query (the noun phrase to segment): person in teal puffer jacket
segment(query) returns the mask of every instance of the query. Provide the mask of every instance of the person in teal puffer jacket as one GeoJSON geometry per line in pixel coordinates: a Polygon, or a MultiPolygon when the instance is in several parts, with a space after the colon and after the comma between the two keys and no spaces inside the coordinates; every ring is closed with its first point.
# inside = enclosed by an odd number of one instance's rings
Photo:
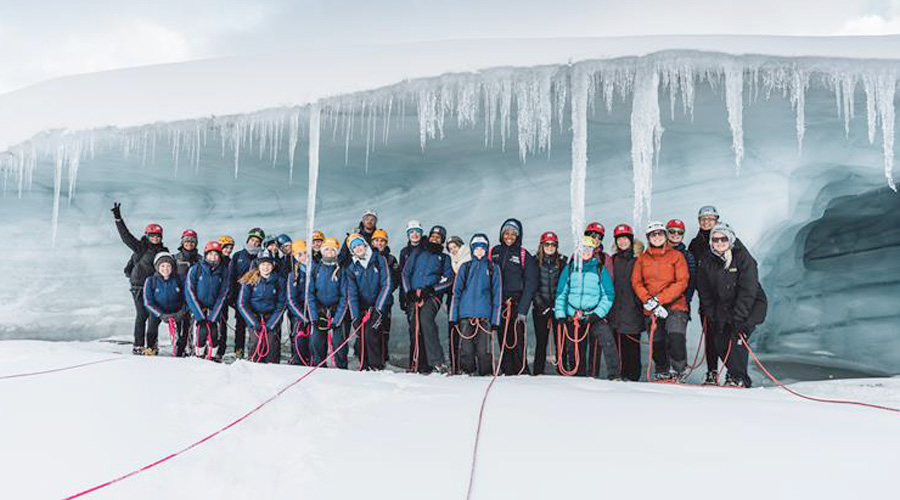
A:
{"type": "Polygon", "coordinates": [[[606,318],[612,306],[615,294],[613,282],[608,271],[593,254],[596,243],[591,237],[585,237],[582,241],[577,254],[563,271],[559,279],[555,304],[555,316],[560,324],[558,335],[562,336],[562,348],[558,366],[561,374],[584,376],[588,371],[586,351],[591,336],[597,340],[596,344],[600,346],[607,364],[607,375],[610,380],[620,380],[618,358],[613,335],[606,318]]]}

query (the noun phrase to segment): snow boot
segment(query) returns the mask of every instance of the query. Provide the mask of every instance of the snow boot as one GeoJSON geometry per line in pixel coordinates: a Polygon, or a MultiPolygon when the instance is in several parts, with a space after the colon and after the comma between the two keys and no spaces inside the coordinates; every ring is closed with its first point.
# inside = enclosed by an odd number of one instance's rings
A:
{"type": "Polygon", "coordinates": [[[723,387],[738,388],[746,388],[746,385],[743,379],[733,377],[729,376],[726,376],[726,380],[723,387]]]}
{"type": "Polygon", "coordinates": [[[689,374],[685,371],[681,371],[683,372],[673,372],[672,375],[672,381],[676,383],[685,383],[689,374]]]}
{"type": "Polygon", "coordinates": [[[667,372],[656,372],[655,377],[655,381],[660,382],[672,382],[673,380],[673,376],[671,372],[665,371],[667,372]]]}
{"type": "Polygon", "coordinates": [[[718,373],[715,371],[708,371],[706,374],[705,379],[702,385],[718,385],[718,373]]]}
{"type": "Polygon", "coordinates": [[[143,349],[143,355],[148,356],[156,356],[158,353],[158,348],[151,347],[147,347],[143,349]]]}
{"type": "Polygon", "coordinates": [[[132,354],[135,355],[143,355],[144,353],[144,348],[140,346],[134,346],[132,350],[132,354]]]}
{"type": "Polygon", "coordinates": [[[243,349],[239,348],[236,348],[234,352],[236,360],[237,359],[244,359],[244,353],[243,349]]]}

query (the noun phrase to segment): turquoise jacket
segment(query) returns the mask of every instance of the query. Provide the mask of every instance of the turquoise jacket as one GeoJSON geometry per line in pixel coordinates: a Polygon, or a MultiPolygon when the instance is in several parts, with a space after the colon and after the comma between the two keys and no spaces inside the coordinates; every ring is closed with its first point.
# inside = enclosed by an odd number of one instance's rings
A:
{"type": "Polygon", "coordinates": [[[593,313],[602,318],[606,317],[612,306],[615,295],[613,282],[605,267],[601,267],[596,256],[586,262],[582,261],[582,267],[581,271],[574,269],[574,261],[564,268],[559,279],[555,304],[555,318],[560,319],[571,318],[580,310],[584,316],[593,313]]]}

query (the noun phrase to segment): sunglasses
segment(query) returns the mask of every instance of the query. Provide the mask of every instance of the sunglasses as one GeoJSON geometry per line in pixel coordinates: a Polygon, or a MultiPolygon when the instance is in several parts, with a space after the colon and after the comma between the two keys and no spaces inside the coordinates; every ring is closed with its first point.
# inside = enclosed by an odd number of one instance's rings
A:
{"type": "Polygon", "coordinates": [[[558,245],[558,243],[552,242],[547,242],[543,243],[543,246],[548,247],[557,247],[558,245]]]}
{"type": "Polygon", "coordinates": [[[160,238],[162,237],[161,234],[155,233],[149,233],[146,235],[150,238],[160,238]]]}
{"type": "Polygon", "coordinates": [[[592,232],[585,232],[584,235],[587,236],[594,238],[601,239],[602,239],[602,234],[598,232],[590,231],[592,232]]]}
{"type": "Polygon", "coordinates": [[[684,230],[676,229],[669,229],[668,232],[669,234],[680,235],[684,235],[685,233],[685,231],[684,230]]]}
{"type": "Polygon", "coordinates": [[[711,240],[715,243],[725,243],[729,241],[730,240],[726,237],[712,237],[711,240]]]}
{"type": "Polygon", "coordinates": [[[658,231],[654,231],[648,234],[649,237],[663,237],[666,235],[665,231],[659,230],[658,231]]]}

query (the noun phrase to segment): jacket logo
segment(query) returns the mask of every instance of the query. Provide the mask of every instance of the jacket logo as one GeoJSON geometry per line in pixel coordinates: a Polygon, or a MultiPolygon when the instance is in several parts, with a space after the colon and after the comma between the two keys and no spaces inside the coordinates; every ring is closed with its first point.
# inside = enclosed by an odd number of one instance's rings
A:
{"type": "Polygon", "coordinates": [[[513,263],[517,265],[521,265],[521,264],[519,256],[514,255],[510,257],[510,261],[513,263]]]}
{"type": "Polygon", "coordinates": [[[738,272],[738,269],[733,267],[731,269],[730,267],[728,271],[731,273],[734,273],[738,272]]]}

